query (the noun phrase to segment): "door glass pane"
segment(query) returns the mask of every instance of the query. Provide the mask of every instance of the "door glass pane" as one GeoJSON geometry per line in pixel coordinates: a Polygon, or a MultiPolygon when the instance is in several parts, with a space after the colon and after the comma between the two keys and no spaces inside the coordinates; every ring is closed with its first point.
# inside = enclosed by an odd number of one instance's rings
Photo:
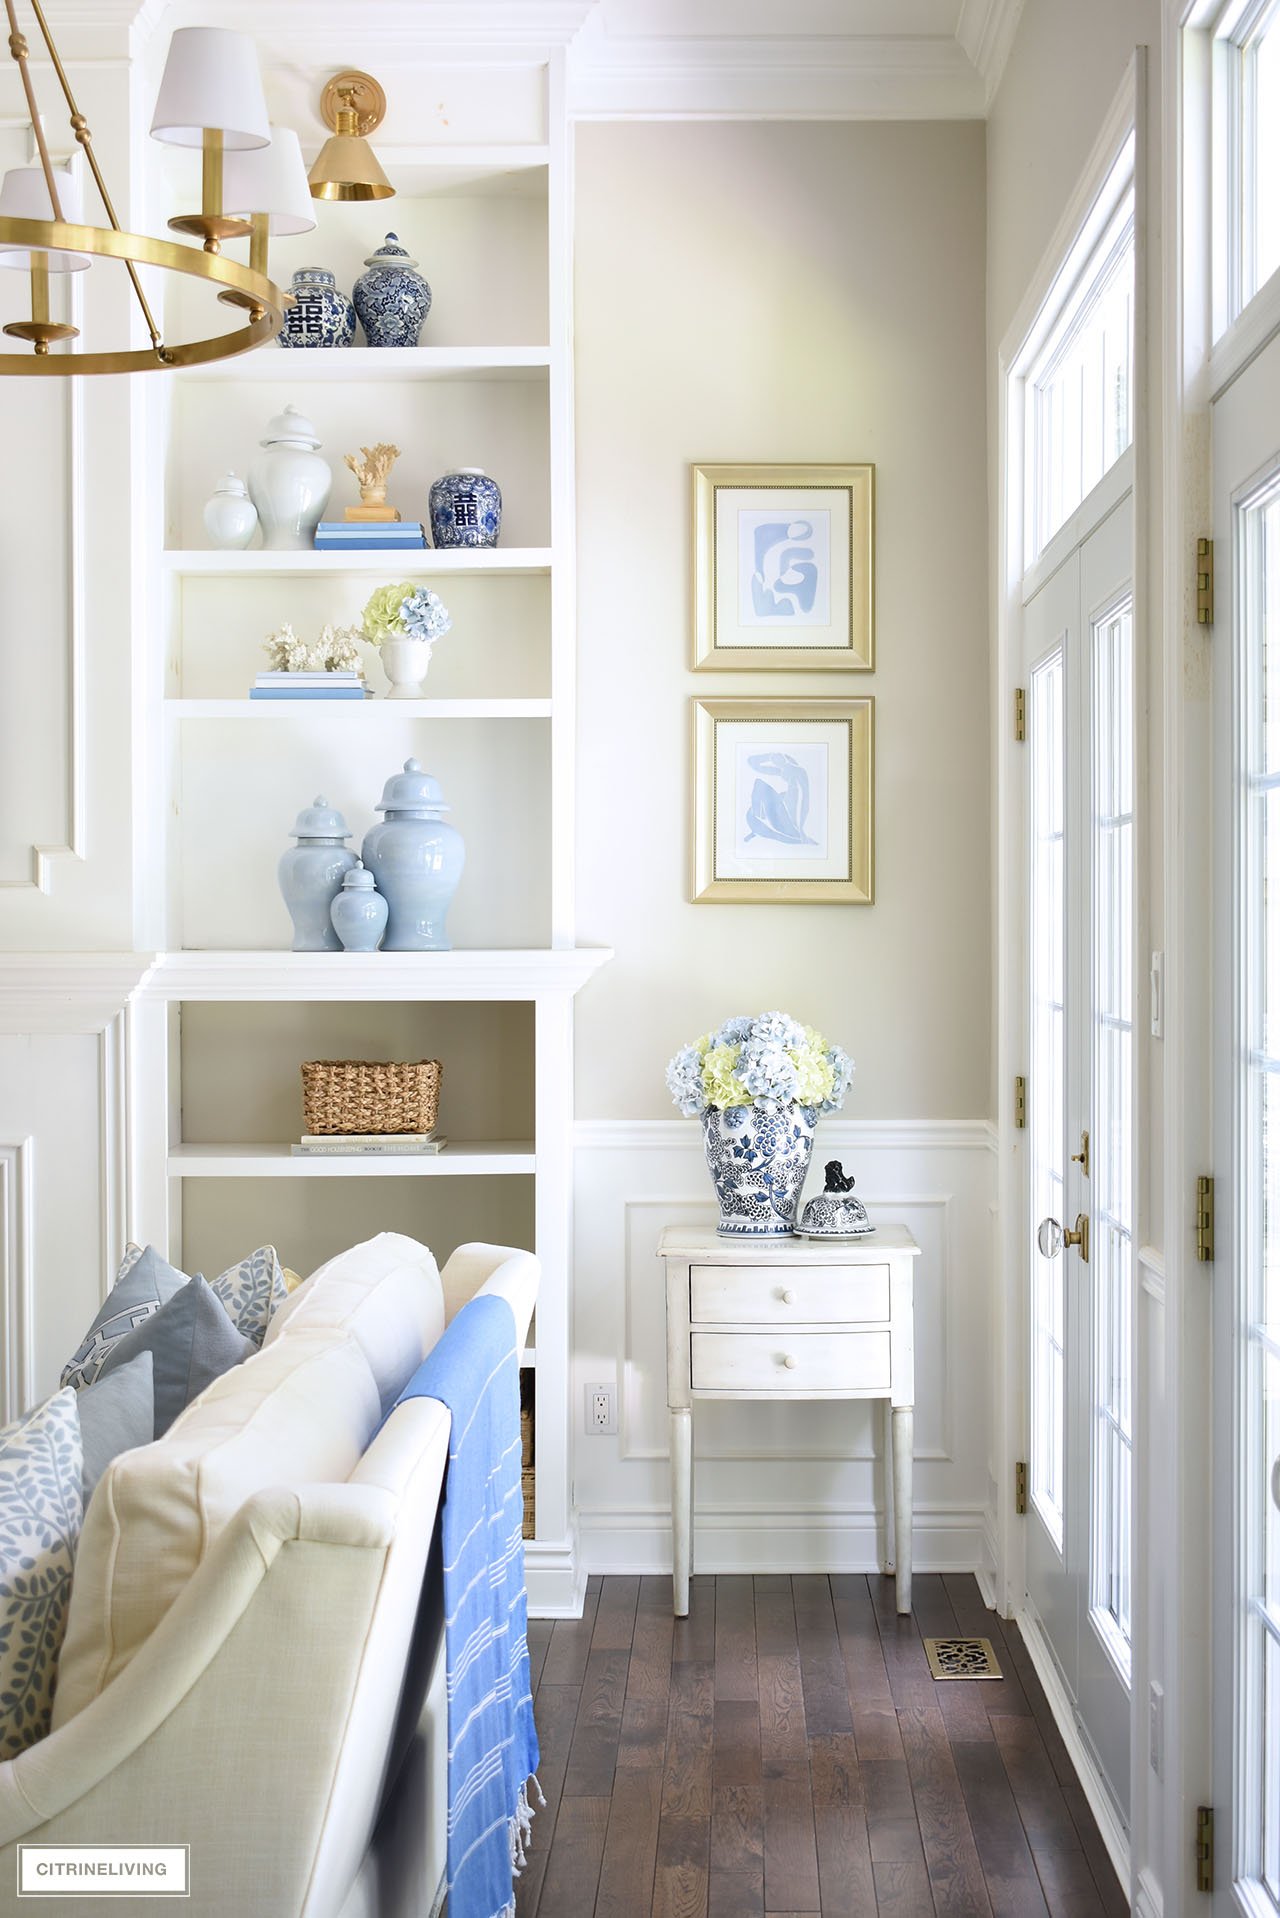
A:
{"type": "Polygon", "coordinates": [[[1092,749],[1094,766],[1093,843],[1093,1120],[1090,1145],[1093,1222],[1090,1269],[1093,1313],[1093,1397],[1090,1603],[1096,1624],[1125,1678],[1130,1668],[1131,1600],[1133,1182],[1133,988],[1134,758],[1132,601],[1127,599],[1093,625],[1092,749]]]}
{"type": "Polygon", "coordinates": [[[1271,1485],[1273,1463],[1280,1454],[1280,719],[1280,482],[1275,482],[1243,510],[1241,532],[1240,628],[1244,651],[1245,744],[1244,827],[1246,990],[1246,1047],[1244,1260],[1241,1276],[1240,1475],[1245,1508],[1241,1560],[1245,1585],[1240,1608],[1242,1697],[1256,1701],[1243,1720],[1241,1829],[1245,1876],[1268,1891],[1273,1907],[1280,1911],[1280,1518],[1271,1485]]]}
{"type": "Polygon", "coordinates": [[[1031,1037],[1030,1086],[1032,1399],[1030,1476],[1032,1497],[1051,1536],[1062,1550],[1064,1511],[1064,1258],[1043,1258],[1036,1243],[1035,1227],[1042,1218],[1064,1218],[1065,944],[1065,665],[1061,646],[1031,674],[1030,711],[1032,807],[1031,938],[1031,1037]]]}
{"type": "Polygon", "coordinates": [[[1027,378],[1031,452],[1025,562],[1028,566],[1130,445],[1133,432],[1132,362],[1133,358],[1134,256],[1133,190],[1129,191],[1084,269],[1027,378]]]}

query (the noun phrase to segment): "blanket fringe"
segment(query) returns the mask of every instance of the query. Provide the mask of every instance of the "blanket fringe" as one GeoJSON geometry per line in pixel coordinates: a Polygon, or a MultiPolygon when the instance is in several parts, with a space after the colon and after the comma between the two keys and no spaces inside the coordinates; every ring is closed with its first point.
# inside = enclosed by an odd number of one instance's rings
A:
{"type": "MultiPolygon", "coordinates": [[[[531,1835],[532,1820],[535,1814],[529,1798],[529,1784],[532,1784],[537,1793],[539,1805],[545,1807],[546,1801],[535,1773],[520,1789],[516,1810],[509,1821],[509,1840],[512,1875],[518,1878],[527,1862],[527,1848],[531,1835]]],[[[496,1918],[507,1918],[504,1912],[496,1918]]],[[[509,1909],[514,1912],[514,1902],[509,1909]]]]}

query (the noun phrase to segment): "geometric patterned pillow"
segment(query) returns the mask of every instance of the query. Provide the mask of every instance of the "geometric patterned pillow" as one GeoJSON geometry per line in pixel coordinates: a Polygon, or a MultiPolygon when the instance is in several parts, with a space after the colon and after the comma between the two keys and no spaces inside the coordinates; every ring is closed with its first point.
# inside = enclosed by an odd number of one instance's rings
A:
{"type": "Polygon", "coordinates": [[[10,1759],[48,1733],[58,1658],[65,1629],[75,1551],[83,1518],[81,1441],[75,1392],[65,1389],[0,1431],[0,1760],[10,1759]]]}
{"type": "Polygon", "coordinates": [[[187,1275],[169,1264],[153,1247],[140,1248],[130,1242],[111,1291],[77,1350],[63,1369],[60,1384],[78,1389],[97,1380],[112,1345],[155,1312],[187,1282],[187,1275]]]}
{"type": "Polygon", "coordinates": [[[261,1347],[271,1316],[288,1295],[286,1279],[275,1246],[267,1245],[259,1248],[210,1283],[210,1289],[223,1306],[239,1332],[257,1347],[261,1347]]]}

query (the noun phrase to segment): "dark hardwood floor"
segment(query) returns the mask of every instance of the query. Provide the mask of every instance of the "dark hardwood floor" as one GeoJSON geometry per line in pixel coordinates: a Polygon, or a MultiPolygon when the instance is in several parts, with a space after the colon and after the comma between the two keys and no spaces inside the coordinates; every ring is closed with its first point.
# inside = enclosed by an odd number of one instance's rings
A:
{"type": "Polygon", "coordinates": [[[985,1609],[972,1576],[916,1576],[912,1619],[896,1618],[892,1580],[858,1575],[694,1577],[690,1618],[674,1621],[668,1577],[591,1579],[582,1621],[532,1622],[529,1633],[545,1807],[536,1814],[530,1860],[518,1883],[517,1918],[929,1918],[1038,1918],[1117,1918],[1129,1909],[1016,1628],[985,1609]],[[932,1681],[921,1634],[989,1636],[1006,1676],[1000,1681],[932,1681]]]}

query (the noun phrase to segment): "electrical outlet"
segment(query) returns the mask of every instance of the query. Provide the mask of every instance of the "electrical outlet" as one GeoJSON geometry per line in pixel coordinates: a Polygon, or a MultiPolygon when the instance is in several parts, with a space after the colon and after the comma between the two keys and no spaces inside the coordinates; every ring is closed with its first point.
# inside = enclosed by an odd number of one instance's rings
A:
{"type": "Polygon", "coordinates": [[[585,1386],[585,1428],[588,1435],[611,1435],[617,1432],[615,1393],[612,1384],[596,1384],[585,1386]]]}
{"type": "Polygon", "coordinates": [[[1158,1681],[1151,1681],[1149,1688],[1149,1765],[1157,1777],[1162,1776],[1164,1735],[1164,1689],[1158,1681]]]}

